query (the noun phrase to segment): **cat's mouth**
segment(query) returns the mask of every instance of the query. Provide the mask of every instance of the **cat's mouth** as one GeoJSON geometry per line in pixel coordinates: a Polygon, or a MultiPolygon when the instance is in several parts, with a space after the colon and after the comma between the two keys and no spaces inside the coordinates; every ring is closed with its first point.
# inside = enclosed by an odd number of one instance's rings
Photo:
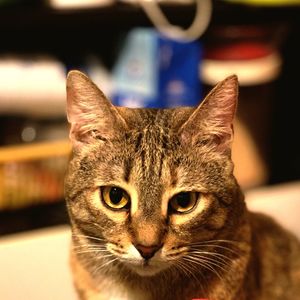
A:
{"type": "Polygon", "coordinates": [[[148,261],[144,261],[139,264],[132,264],[131,263],[130,268],[139,275],[142,276],[153,276],[157,274],[163,270],[163,269],[165,269],[160,266],[151,264],[152,263],[148,261]]]}
{"type": "Polygon", "coordinates": [[[124,262],[130,269],[136,273],[141,276],[152,276],[157,274],[169,267],[170,266],[166,263],[160,262],[150,259],[149,260],[145,259],[140,259],[138,260],[124,262]]]}
{"type": "Polygon", "coordinates": [[[117,257],[122,263],[132,271],[137,274],[141,276],[151,276],[155,275],[168,268],[169,268],[172,263],[163,259],[161,254],[162,250],[158,250],[153,256],[149,257],[143,257],[134,245],[130,245],[126,251],[119,249],[114,248],[110,244],[108,247],[111,253],[117,257]]]}

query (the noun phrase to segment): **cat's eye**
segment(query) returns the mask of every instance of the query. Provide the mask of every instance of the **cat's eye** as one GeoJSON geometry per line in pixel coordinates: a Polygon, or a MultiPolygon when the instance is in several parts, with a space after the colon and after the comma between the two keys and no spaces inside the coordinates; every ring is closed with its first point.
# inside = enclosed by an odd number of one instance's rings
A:
{"type": "Polygon", "coordinates": [[[196,206],[198,200],[200,196],[200,193],[194,192],[181,192],[172,197],[170,201],[169,202],[169,211],[175,213],[188,213],[192,211],[196,206]]]}
{"type": "Polygon", "coordinates": [[[113,210],[128,209],[130,205],[130,199],[128,194],[121,188],[113,186],[104,186],[106,187],[101,187],[101,192],[102,200],[106,206],[113,210]]]}

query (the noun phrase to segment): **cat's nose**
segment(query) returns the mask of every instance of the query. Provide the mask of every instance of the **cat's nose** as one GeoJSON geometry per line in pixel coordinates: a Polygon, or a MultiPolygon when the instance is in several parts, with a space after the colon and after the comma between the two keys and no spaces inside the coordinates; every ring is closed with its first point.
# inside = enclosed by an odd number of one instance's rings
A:
{"type": "Polygon", "coordinates": [[[144,259],[149,259],[153,257],[157,251],[161,246],[156,245],[150,246],[146,246],[139,244],[135,245],[136,248],[144,259]]]}

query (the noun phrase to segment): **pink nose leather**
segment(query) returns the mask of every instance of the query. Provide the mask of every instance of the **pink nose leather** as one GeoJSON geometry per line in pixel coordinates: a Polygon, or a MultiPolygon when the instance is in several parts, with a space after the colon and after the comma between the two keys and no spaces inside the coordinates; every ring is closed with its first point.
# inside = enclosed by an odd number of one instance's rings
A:
{"type": "Polygon", "coordinates": [[[151,259],[149,258],[153,257],[156,252],[160,247],[156,245],[152,246],[146,246],[139,244],[135,246],[137,250],[138,250],[142,257],[146,259],[151,259]]]}

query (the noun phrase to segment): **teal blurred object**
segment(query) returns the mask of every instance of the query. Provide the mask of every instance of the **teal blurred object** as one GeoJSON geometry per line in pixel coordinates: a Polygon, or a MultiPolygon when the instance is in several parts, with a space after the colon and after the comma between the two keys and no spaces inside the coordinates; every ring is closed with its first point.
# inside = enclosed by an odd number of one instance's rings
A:
{"type": "Polygon", "coordinates": [[[113,85],[114,89],[113,96],[113,101],[116,105],[132,107],[152,107],[156,105],[158,88],[157,87],[156,76],[158,56],[157,47],[158,42],[156,33],[153,29],[143,28],[135,28],[128,33],[124,46],[121,51],[118,59],[114,67],[113,74],[113,85]]]}

